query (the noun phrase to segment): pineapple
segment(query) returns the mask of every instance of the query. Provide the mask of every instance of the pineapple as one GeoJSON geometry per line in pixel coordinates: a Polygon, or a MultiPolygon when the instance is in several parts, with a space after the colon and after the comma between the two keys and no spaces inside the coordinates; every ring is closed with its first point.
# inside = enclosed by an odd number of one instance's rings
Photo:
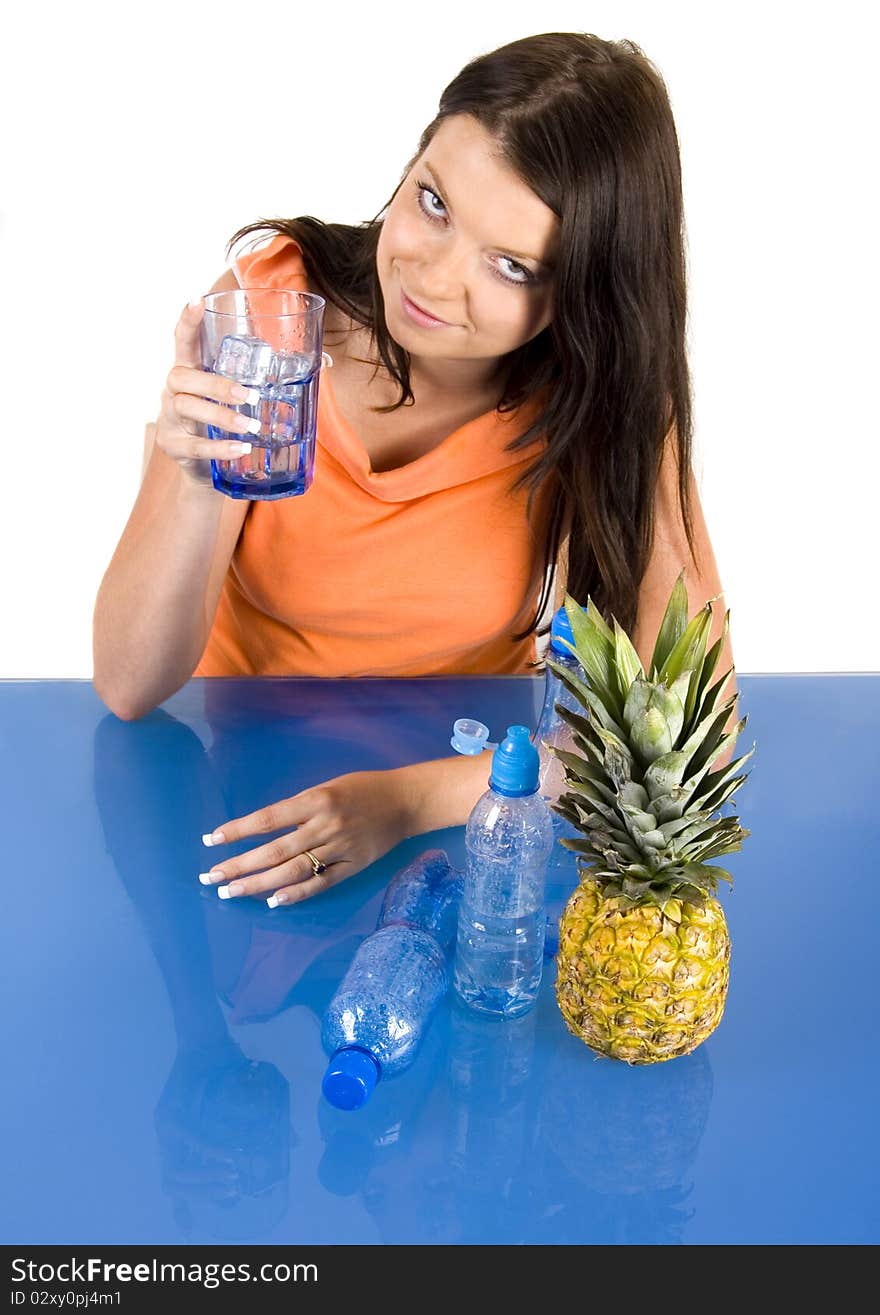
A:
{"type": "Polygon", "coordinates": [[[739,850],[746,835],[735,816],[720,816],[721,807],[748,777],[737,772],[756,750],[712,773],[709,769],[736,741],[748,718],[743,718],[728,735],[723,731],[738,695],[719,703],[733,669],[710,686],[728,630],[729,610],[721,637],[706,654],[713,599],[689,622],[683,570],[670,594],[647,678],[633,645],[614,617],[612,630],[589,599],[586,613],[567,595],[565,603],[586,683],[550,660],[549,664],[582,704],[585,715],[558,708],[572,728],[574,751],[552,748],[564,766],[567,789],[553,808],[584,834],[582,839],[559,841],[576,852],[580,881],[561,918],[555,996],[568,1028],[596,1052],[635,1064],[649,1064],[688,1054],[710,1035],[722,1017],[728,984],[730,941],[723,911],[715,895],[719,879],[733,884],[729,873],[706,860],[739,850]]]}

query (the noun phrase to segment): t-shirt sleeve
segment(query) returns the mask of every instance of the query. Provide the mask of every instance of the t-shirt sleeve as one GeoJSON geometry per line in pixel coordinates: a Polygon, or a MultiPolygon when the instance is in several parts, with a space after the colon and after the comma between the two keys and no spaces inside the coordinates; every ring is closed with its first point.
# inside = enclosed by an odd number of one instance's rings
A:
{"type": "Polygon", "coordinates": [[[243,287],[268,287],[303,292],[309,291],[307,275],[300,246],[291,238],[279,233],[274,239],[256,250],[242,255],[235,262],[236,274],[243,287]]]}

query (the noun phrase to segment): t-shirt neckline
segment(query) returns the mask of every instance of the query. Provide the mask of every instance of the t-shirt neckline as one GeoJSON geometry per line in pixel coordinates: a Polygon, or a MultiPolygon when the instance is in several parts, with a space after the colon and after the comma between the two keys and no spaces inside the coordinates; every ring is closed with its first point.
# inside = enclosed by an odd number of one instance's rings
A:
{"type": "Polygon", "coordinates": [[[323,371],[319,389],[318,443],[338,460],[361,487],[383,500],[392,501],[405,500],[455,486],[534,458],[535,452],[542,444],[540,439],[514,452],[505,451],[506,445],[527,428],[537,411],[536,406],[521,408],[515,413],[500,413],[493,409],[473,418],[450,432],[433,448],[404,465],[383,471],[373,471],[366,447],[337,404],[330,376],[333,371],[330,367],[323,371]]]}

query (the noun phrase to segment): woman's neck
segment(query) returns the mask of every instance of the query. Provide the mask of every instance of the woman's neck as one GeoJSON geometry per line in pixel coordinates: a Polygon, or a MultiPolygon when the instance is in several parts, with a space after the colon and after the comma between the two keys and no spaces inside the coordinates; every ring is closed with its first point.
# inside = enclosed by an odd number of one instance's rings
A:
{"type": "MultiPolygon", "coordinates": [[[[410,386],[417,404],[431,404],[454,395],[459,399],[469,398],[484,411],[494,409],[501,397],[499,371],[500,361],[496,359],[442,359],[415,356],[410,354],[410,386]]],[[[384,365],[378,359],[378,353],[367,329],[353,322],[328,304],[325,314],[325,335],[332,335],[335,342],[324,344],[337,361],[342,355],[350,363],[359,365],[380,383],[386,383],[395,397],[400,390],[384,365]]]]}

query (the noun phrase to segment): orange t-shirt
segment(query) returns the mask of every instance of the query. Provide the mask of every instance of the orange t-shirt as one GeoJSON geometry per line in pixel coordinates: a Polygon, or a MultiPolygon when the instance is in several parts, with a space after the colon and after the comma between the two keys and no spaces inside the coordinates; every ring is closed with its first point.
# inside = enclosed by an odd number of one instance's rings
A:
{"type": "MultiPolygon", "coordinates": [[[[333,403],[332,367],[320,374],[314,481],[305,495],[251,503],[223,586],[213,625],[195,676],[289,675],[390,677],[479,673],[523,673],[536,658],[534,634],[514,643],[510,636],[530,623],[540,593],[543,536],[551,504],[547,485],[534,500],[531,523],[526,518],[526,489],[510,494],[511,483],[544,447],[543,438],[514,453],[504,450],[538,412],[530,408],[502,415],[490,411],[455,430],[430,452],[399,468],[375,473],[363,444],[333,403]]],[[[281,234],[265,246],[239,260],[239,276],[244,285],[309,290],[300,247],[281,234]]]]}

